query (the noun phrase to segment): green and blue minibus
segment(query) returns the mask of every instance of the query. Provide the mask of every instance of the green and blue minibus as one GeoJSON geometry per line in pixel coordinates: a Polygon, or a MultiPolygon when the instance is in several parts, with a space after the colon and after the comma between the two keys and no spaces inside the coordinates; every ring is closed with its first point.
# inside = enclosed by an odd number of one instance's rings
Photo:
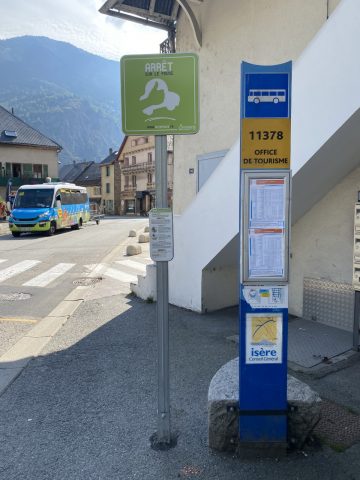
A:
{"type": "Polygon", "coordinates": [[[59,229],[69,227],[73,229],[79,229],[86,222],[90,219],[90,211],[88,194],[85,187],[77,186],[75,184],[56,182],[49,182],[44,184],[32,185],[24,185],[19,188],[16,195],[11,213],[9,217],[9,227],[11,232],[14,237],[19,237],[21,233],[26,232],[38,233],[43,232],[48,235],[52,235],[59,229]]]}

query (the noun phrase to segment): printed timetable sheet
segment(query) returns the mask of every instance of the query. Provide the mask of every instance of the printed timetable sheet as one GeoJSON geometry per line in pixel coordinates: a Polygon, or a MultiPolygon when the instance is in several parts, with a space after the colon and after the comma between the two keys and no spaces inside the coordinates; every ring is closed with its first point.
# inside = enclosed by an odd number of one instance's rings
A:
{"type": "Polygon", "coordinates": [[[269,178],[267,179],[251,179],[250,184],[249,207],[248,243],[249,263],[249,278],[283,277],[285,270],[285,240],[286,190],[285,179],[281,178],[269,178]]]}

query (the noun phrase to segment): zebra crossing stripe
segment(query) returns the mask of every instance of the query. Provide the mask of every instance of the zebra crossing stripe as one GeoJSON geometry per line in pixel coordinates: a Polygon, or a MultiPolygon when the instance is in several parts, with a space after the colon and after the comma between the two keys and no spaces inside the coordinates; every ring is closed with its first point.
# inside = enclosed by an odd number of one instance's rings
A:
{"type": "Polygon", "coordinates": [[[0,263],[6,262],[8,260],[4,259],[0,259],[0,263]]]}
{"type": "Polygon", "coordinates": [[[132,283],[137,282],[137,276],[128,274],[119,270],[110,267],[105,270],[104,275],[120,281],[128,283],[132,283]]]}
{"type": "Polygon", "coordinates": [[[40,263],[42,263],[40,261],[36,260],[25,260],[2,270],[0,270],[0,283],[27,270],[40,263]]]}
{"type": "Polygon", "coordinates": [[[45,287],[62,275],[75,266],[75,264],[71,263],[59,263],[45,272],[37,276],[23,284],[23,286],[45,287]]]}
{"type": "Polygon", "coordinates": [[[122,260],[120,261],[116,261],[117,264],[121,266],[123,265],[128,267],[139,271],[143,273],[145,273],[146,269],[146,264],[141,263],[131,260],[122,260]]]}

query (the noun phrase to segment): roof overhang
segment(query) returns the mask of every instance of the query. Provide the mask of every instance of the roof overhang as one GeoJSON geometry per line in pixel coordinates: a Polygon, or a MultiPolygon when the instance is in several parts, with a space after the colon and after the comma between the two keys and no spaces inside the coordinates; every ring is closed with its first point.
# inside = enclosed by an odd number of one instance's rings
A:
{"type": "Polygon", "coordinates": [[[190,4],[201,4],[203,0],[107,0],[99,10],[102,13],[107,15],[153,27],[162,29],[171,32],[175,30],[175,26],[178,16],[179,8],[182,7],[190,22],[198,45],[201,46],[202,40],[202,36],[199,24],[192,7],[190,4]]]}

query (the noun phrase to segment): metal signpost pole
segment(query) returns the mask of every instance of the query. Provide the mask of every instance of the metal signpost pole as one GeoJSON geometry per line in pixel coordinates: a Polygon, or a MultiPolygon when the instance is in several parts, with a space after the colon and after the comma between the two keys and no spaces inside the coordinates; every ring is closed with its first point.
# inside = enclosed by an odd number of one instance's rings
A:
{"type": "Polygon", "coordinates": [[[172,210],[168,207],[167,150],[167,135],[196,134],[199,128],[198,93],[198,57],[192,53],[176,54],[155,55],[138,55],[122,56],[121,64],[122,129],[126,135],[155,136],[156,207],[149,212],[150,240],[150,255],[152,260],[156,262],[157,286],[158,382],[158,412],[157,431],[151,437],[152,449],[165,450],[176,445],[176,438],[170,433],[169,355],[169,311],[168,307],[169,295],[168,264],[174,257],[173,222],[172,210]]]}
{"type": "MultiPolygon", "coordinates": [[[[169,325],[168,302],[168,261],[156,261],[157,285],[157,306],[156,310],[157,314],[158,350],[158,420],[157,443],[170,444],[170,403],[169,380],[169,325]]],[[[156,208],[167,208],[168,204],[167,167],[167,138],[165,135],[155,136],[155,161],[156,189],[156,208]]]]}

